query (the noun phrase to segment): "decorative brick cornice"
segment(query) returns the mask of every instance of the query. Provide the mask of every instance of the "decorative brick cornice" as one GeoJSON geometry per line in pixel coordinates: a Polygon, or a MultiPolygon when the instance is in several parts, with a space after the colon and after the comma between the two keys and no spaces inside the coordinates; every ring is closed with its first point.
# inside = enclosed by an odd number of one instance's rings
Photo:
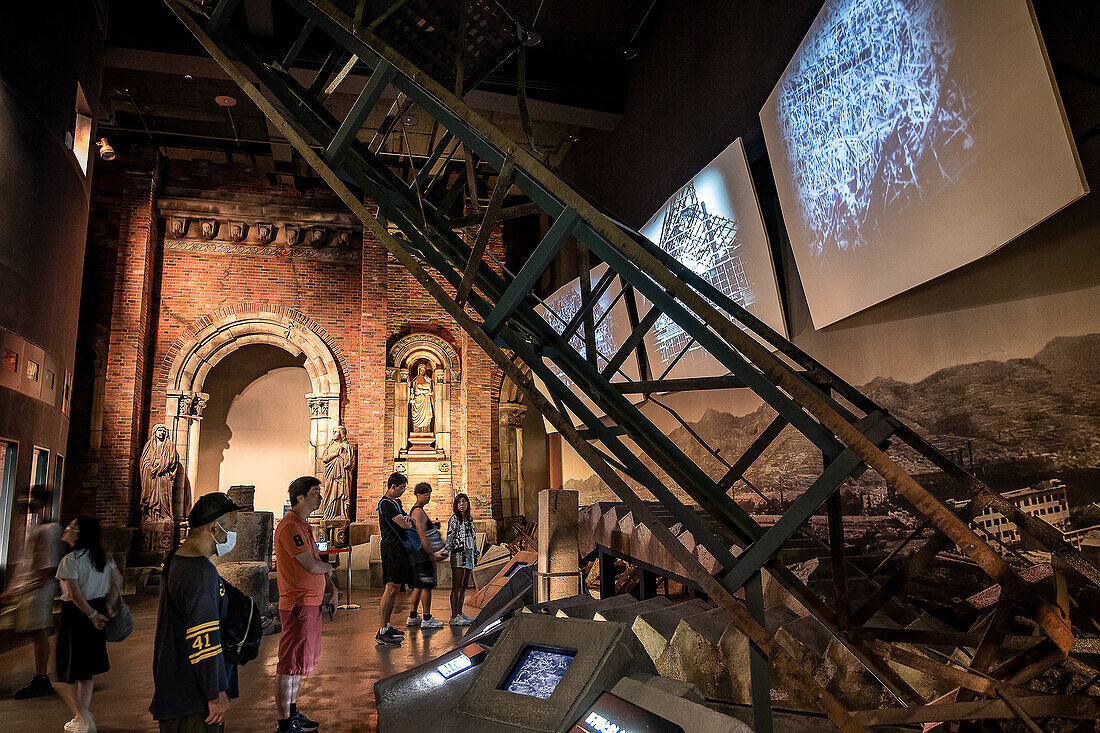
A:
{"type": "Polygon", "coordinates": [[[164,244],[165,251],[204,254],[223,254],[288,258],[318,261],[358,261],[361,256],[361,249],[339,249],[328,247],[321,248],[309,247],[290,247],[283,245],[270,245],[184,239],[165,239],[164,244]]]}

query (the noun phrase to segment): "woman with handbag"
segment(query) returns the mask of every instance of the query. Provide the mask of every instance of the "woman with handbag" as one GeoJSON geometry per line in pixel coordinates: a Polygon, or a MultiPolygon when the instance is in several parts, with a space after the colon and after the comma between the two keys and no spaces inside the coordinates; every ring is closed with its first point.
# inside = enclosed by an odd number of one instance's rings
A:
{"type": "Polygon", "coordinates": [[[471,514],[468,496],[462,492],[455,496],[447,530],[447,541],[443,551],[449,553],[452,572],[452,585],[450,599],[452,614],[449,625],[453,627],[470,625],[474,620],[462,612],[466,590],[478,557],[475,526],[471,514]]]}
{"type": "Polygon", "coordinates": [[[437,526],[430,522],[424,507],[431,500],[432,486],[426,482],[420,482],[414,488],[415,503],[409,514],[421,541],[421,548],[410,557],[410,583],[412,587],[410,615],[406,623],[406,627],[418,627],[429,630],[442,628],[445,624],[431,616],[431,604],[432,590],[437,585],[436,572],[433,564],[443,559],[443,543],[437,526]],[[423,617],[417,613],[418,604],[423,608],[423,617]]]}
{"type": "Polygon", "coordinates": [[[94,675],[108,671],[110,667],[106,647],[106,633],[108,605],[113,588],[121,587],[121,578],[115,565],[102,547],[100,523],[96,518],[81,516],[70,522],[61,538],[74,549],[61,559],[56,576],[61,584],[62,613],[56,648],[57,676],[61,684],[59,691],[74,714],[74,718],[63,726],[68,733],[95,733],[96,727],[90,709],[94,675]]]}

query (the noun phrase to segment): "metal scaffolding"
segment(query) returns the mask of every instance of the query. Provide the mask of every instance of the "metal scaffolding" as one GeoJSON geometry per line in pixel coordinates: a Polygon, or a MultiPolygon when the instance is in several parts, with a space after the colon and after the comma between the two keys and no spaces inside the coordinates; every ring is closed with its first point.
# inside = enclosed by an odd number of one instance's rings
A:
{"type": "Polygon", "coordinates": [[[472,79],[462,69],[484,72],[506,47],[498,43],[484,55],[477,39],[435,47],[423,37],[406,39],[406,48],[434,61],[431,71],[420,69],[374,31],[402,17],[402,33],[421,34],[425,18],[439,39],[448,22],[467,38],[470,19],[494,13],[492,2],[399,2],[383,20],[368,25],[326,0],[283,0],[303,16],[303,36],[323,32],[333,41],[334,57],[353,58],[373,71],[344,120],[333,116],[323,104],[338,63],[328,64],[308,90],[288,73],[289,64],[264,61],[236,36],[229,21],[238,0],[202,5],[186,0],[164,0],[194,36],[367,228],[498,365],[751,642],[752,695],[757,733],[772,731],[769,669],[808,697],[843,731],[861,731],[878,724],[1016,717],[1037,730],[1034,717],[1100,717],[1100,706],[1086,695],[1049,695],[1026,684],[1058,664],[1096,673],[1078,652],[1096,645],[1094,616],[1072,602],[1067,587],[1100,586],[1100,574],[1047,523],[1023,513],[903,423],[789,342],[704,277],[628,227],[616,222],[554,175],[531,153],[478,116],[460,98],[472,79]],[[625,395],[733,387],[752,389],[778,416],[721,478],[711,478],[625,395]],[[950,642],[976,649],[968,664],[932,652],[944,641],[867,625],[875,613],[902,600],[907,584],[948,548],[954,548],[987,574],[998,595],[979,623],[950,642]],[[863,664],[899,703],[893,710],[847,710],[765,628],[761,573],[768,572],[863,664]],[[915,553],[892,555],[864,581],[875,589],[863,603],[854,604],[848,582],[857,572],[844,554],[841,484],[868,468],[878,473],[924,523],[917,533],[933,533],[915,553]],[[729,492],[780,433],[789,428],[799,431],[825,456],[823,470],[773,526],[762,528],[729,492]],[[411,182],[396,176],[357,133],[389,85],[447,132],[411,182]],[[645,373],[635,382],[610,381],[628,357],[637,352],[659,317],[677,325],[692,347],[705,350],[729,372],[713,379],[665,379],[645,373]],[[1030,583],[968,523],[987,507],[994,507],[1053,554],[1053,583],[1030,583]],[[565,329],[540,315],[531,290],[570,237],[581,243],[581,304],[565,329]],[[827,511],[833,590],[823,599],[789,570],[778,554],[823,505],[827,511]],[[604,289],[591,286],[587,251],[604,261],[627,294],[633,332],[615,352],[597,359],[593,311],[604,289]],[[526,263],[514,274],[485,257],[490,232],[503,217],[542,211],[554,222],[526,263]],[[432,172],[453,139],[498,173],[489,206],[478,212],[475,176],[460,180],[435,204],[423,194],[437,183],[432,172]],[[958,515],[949,509],[887,454],[889,447],[904,446],[954,479],[971,499],[958,515]],[[896,664],[948,681],[959,689],[952,701],[933,704],[906,683],[896,664]],[[477,216],[445,217],[465,187],[477,216]],[[627,479],[640,485],[660,502],[660,515],[634,491],[627,479]],[[1009,635],[1017,616],[1032,621],[1032,636],[1009,635]],[[515,186],[531,202],[504,208],[505,194],[515,186]],[[674,522],[692,534],[695,554],[671,531],[674,522]],[[705,550],[721,569],[708,573],[696,554],[705,550]],[[638,457],[638,448],[667,475],[663,481],[638,457]],[[652,304],[652,310],[638,317],[634,294],[652,304]],[[478,225],[472,245],[454,229],[478,225]],[[549,400],[517,362],[521,362],[547,387],[549,400]],[[593,404],[611,420],[611,428],[594,413],[593,404]]]}

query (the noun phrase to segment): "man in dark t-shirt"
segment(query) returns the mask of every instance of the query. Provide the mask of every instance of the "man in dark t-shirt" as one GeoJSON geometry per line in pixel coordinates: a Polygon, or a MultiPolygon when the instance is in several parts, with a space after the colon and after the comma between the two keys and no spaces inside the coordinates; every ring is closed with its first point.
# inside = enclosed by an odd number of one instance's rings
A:
{"type": "Polygon", "coordinates": [[[153,657],[154,693],[150,710],[162,733],[222,733],[230,700],[238,697],[237,666],[227,661],[223,653],[220,622],[226,612],[228,603],[223,582],[209,557],[230,551],[234,542],[238,507],[224,494],[215,492],[198,498],[188,517],[190,532],[178,550],[166,560],[162,578],[153,657]]]}
{"type": "Polygon", "coordinates": [[[408,480],[402,473],[392,473],[387,482],[387,491],[378,504],[379,520],[381,540],[380,544],[384,590],[379,604],[383,624],[376,636],[376,643],[382,645],[399,645],[405,635],[390,625],[390,620],[397,594],[403,585],[407,584],[409,579],[409,559],[398,533],[412,527],[412,521],[400,505],[400,497],[407,488],[408,480]]]}

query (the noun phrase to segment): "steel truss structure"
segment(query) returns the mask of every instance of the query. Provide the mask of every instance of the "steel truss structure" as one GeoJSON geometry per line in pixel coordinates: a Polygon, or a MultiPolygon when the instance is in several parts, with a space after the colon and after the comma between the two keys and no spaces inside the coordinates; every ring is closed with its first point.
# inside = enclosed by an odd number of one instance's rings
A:
{"type": "MultiPolygon", "coordinates": [[[[303,34],[326,33],[335,46],[373,71],[344,120],[325,109],[321,75],[311,91],[298,84],[282,64],[264,62],[234,34],[228,21],[239,0],[201,4],[188,0],[165,0],[177,17],[368,229],[483,349],[750,640],[753,708],[757,733],[772,731],[769,667],[789,686],[799,688],[843,731],[863,731],[874,724],[1015,717],[1037,731],[1036,716],[1100,717],[1100,707],[1091,697],[1044,695],[1026,683],[1059,663],[1092,676],[1077,650],[1095,643],[1080,628],[1100,629],[1072,600],[1067,587],[1100,586],[1100,573],[1046,523],[1023,513],[913,431],[683,265],[564,184],[535,157],[469,109],[451,89],[412,64],[354,17],[329,0],[283,0],[303,16],[303,34]],[[779,416],[717,481],[694,463],[624,394],[736,386],[752,389],[779,416]],[[931,650],[942,639],[910,639],[866,624],[876,612],[901,601],[905,586],[947,548],[956,548],[986,573],[999,592],[986,617],[956,641],[975,648],[968,665],[931,650]],[[581,324],[587,338],[592,336],[592,307],[603,290],[583,287],[581,311],[561,334],[535,311],[534,285],[570,236],[582,243],[580,282],[589,283],[587,251],[600,258],[628,290],[654,304],[616,354],[598,369],[594,347],[579,353],[569,342],[581,324]],[[897,708],[877,711],[849,711],[765,629],[761,573],[767,571],[812,614],[897,698],[897,708]],[[868,467],[878,473],[935,535],[914,553],[892,555],[873,576],[874,592],[858,606],[852,603],[848,580],[855,571],[844,554],[840,485],[868,467]],[[779,433],[790,426],[811,441],[825,456],[823,471],[773,526],[765,530],[728,492],[779,433]],[[356,134],[389,85],[448,132],[412,182],[397,177],[356,134]],[[726,378],[684,380],[609,381],[663,313],[730,371],[726,378]],[[452,189],[437,208],[421,196],[438,158],[453,138],[500,174],[487,209],[454,221],[443,216],[458,194],[452,189]],[[994,507],[1052,553],[1056,570],[1050,585],[1032,585],[968,523],[986,507],[994,507]],[[824,504],[828,513],[834,589],[830,597],[820,598],[778,558],[779,551],[824,504]],[[544,211],[554,222],[527,262],[515,274],[484,258],[490,231],[504,215],[544,211]],[[886,454],[889,443],[905,446],[956,480],[971,499],[957,516],[886,454]],[[930,704],[893,667],[899,664],[952,683],[960,690],[949,704],[930,704]],[[705,514],[686,504],[619,437],[629,436],[705,514]],[[672,529],[676,525],[717,562],[720,572],[709,573],[672,529]],[[1010,622],[1022,617],[1032,621],[1033,635],[1009,641],[1010,622]],[[503,207],[505,193],[514,185],[532,202],[509,210],[503,207]],[[664,507],[659,517],[625,479],[640,483],[664,507]],[[608,428],[577,395],[578,387],[616,426],[608,428]],[[477,223],[479,228],[472,244],[454,230],[477,223]],[[545,384],[553,399],[544,398],[520,362],[545,384]]],[[[445,81],[460,79],[466,44],[459,44],[458,73],[445,81]]],[[[459,4],[476,10],[486,4],[471,0],[459,4]]]]}

